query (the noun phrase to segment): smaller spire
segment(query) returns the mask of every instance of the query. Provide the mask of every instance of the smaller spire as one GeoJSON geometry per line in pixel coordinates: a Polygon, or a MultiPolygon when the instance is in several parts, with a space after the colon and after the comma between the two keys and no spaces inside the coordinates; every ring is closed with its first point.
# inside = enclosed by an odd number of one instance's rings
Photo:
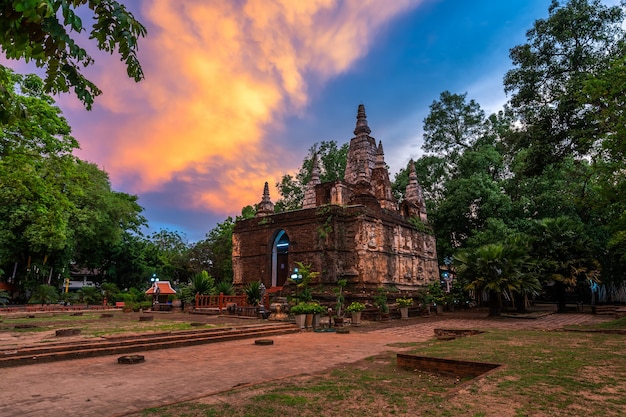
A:
{"type": "Polygon", "coordinates": [[[359,104],[357,115],[357,120],[356,127],[354,131],[355,136],[358,136],[362,134],[370,134],[371,130],[368,125],[366,117],[365,109],[363,104],[359,104]]]}
{"type": "Polygon", "coordinates": [[[376,158],[376,167],[379,168],[385,167],[384,154],[382,143],[382,141],[379,141],[379,144],[377,149],[376,158]]]}
{"type": "Polygon", "coordinates": [[[406,188],[405,195],[405,200],[410,201],[420,207],[424,207],[424,201],[423,192],[421,186],[419,185],[415,168],[414,161],[411,159],[409,163],[409,180],[406,188]]]}
{"type": "Polygon", "coordinates": [[[312,171],[311,182],[314,182],[314,184],[319,184],[320,182],[320,172],[317,153],[316,152],[313,156],[312,167],[312,171]]]}
{"type": "Polygon", "coordinates": [[[265,216],[269,215],[274,214],[274,205],[270,199],[268,182],[265,182],[262,200],[257,206],[257,211],[256,216],[265,216]]]}
{"type": "Polygon", "coordinates": [[[320,176],[320,171],[318,163],[318,156],[316,152],[313,156],[312,162],[311,179],[307,184],[305,190],[303,204],[304,209],[316,207],[317,203],[316,190],[316,186],[321,183],[320,176]]]}

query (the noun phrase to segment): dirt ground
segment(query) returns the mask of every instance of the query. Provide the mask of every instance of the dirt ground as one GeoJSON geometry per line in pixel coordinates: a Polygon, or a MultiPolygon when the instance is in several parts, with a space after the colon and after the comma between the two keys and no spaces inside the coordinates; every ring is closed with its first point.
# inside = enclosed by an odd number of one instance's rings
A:
{"type": "MultiPolygon", "coordinates": [[[[145,363],[134,365],[117,364],[117,355],[29,365],[1,370],[3,400],[0,404],[0,416],[118,416],[134,414],[148,408],[207,398],[239,387],[330,371],[348,363],[353,364],[378,355],[406,350],[406,343],[431,340],[437,327],[462,328],[549,329],[557,329],[567,325],[598,323],[612,318],[587,314],[546,315],[534,320],[525,320],[501,318],[487,320],[485,311],[452,312],[439,316],[394,320],[388,323],[365,322],[363,326],[351,328],[349,334],[303,332],[272,337],[274,344],[270,346],[257,346],[249,339],[189,347],[141,352],[146,358],[145,363]]],[[[212,326],[256,324],[259,320],[225,316],[211,316],[181,313],[154,313],[154,321],[139,322],[140,313],[116,313],[110,318],[101,318],[102,311],[91,316],[78,318],[74,321],[52,316],[39,315],[22,317],[19,322],[38,326],[40,331],[16,331],[8,315],[3,315],[0,325],[0,350],[41,343],[56,343],[55,329],[82,327],[90,329],[66,341],[97,337],[93,335],[94,330],[117,329],[120,334],[155,331],[155,325],[202,322],[212,326]]]]}

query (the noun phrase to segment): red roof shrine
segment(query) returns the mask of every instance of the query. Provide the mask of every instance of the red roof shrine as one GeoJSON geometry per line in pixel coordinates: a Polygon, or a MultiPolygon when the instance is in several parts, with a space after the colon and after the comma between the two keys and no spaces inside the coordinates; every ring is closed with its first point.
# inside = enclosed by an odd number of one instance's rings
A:
{"type": "MultiPolygon", "coordinates": [[[[157,281],[156,284],[158,285],[159,291],[159,295],[165,295],[176,294],[176,292],[171,286],[170,282],[168,281],[157,281]]],[[[145,293],[146,295],[150,295],[154,294],[155,290],[155,286],[153,284],[145,293]]]]}

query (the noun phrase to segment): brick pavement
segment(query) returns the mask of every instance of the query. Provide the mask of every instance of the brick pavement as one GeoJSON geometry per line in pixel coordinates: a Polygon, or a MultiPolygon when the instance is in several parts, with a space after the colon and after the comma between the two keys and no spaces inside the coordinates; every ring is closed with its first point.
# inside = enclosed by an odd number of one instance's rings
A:
{"type": "Polygon", "coordinates": [[[572,324],[589,324],[609,320],[613,317],[578,314],[554,315],[534,320],[514,319],[487,320],[483,318],[472,319],[437,317],[396,322],[392,327],[364,326],[348,334],[306,332],[272,337],[274,344],[270,346],[255,346],[253,339],[165,350],[139,352],[147,358],[143,364],[121,365],[117,363],[118,355],[0,369],[3,400],[0,404],[0,416],[42,416],[51,417],[72,415],[89,416],[119,416],[153,407],[204,397],[242,385],[255,384],[300,374],[324,372],[341,364],[351,363],[386,351],[402,351],[406,349],[388,346],[393,343],[423,341],[434,337],[433,329],[439,327],[462,329],[555,329],[572,324]]]}

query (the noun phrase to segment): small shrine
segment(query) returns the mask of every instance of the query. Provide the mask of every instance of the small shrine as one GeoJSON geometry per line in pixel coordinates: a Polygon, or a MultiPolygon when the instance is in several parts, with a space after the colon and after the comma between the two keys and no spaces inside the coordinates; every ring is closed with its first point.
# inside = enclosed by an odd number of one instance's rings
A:
{"type": "Polygon", "coordinates": [[[149,289],[145,293],[149,298],[150,296],[154,304],[167,304],[169,295],[175,295],[176,291],[172,287],[169,281],[155,281],[149,289]]]}
{"type": "Polygon", "coordinates": [[[313,162],[312,177],[306,188],[302,209],[275,213],[267,181],[264,186],[262,198],[258,204],[255,218],[236,221],[233,233],[233,257],[234,285],[240,285],[259,280],[269,289],[283,286],[296,267],[296,262],[310,264],[313,271],[319,271],[319,283],[335,284],[343,278],[356,289],[371,290],[380,287],[394,287],[401,291],[418,289],[439,280],[435,237],[429,224],[423,195],[412,160],[409,164],[409,181],[402,201],[398,202],[394,197],[385,160],[382,142],[377,142],[370,134],[364,106],[359,105],[354,136],[350,141],[344,180],[322,183],[316,156],[313,162]]]}

